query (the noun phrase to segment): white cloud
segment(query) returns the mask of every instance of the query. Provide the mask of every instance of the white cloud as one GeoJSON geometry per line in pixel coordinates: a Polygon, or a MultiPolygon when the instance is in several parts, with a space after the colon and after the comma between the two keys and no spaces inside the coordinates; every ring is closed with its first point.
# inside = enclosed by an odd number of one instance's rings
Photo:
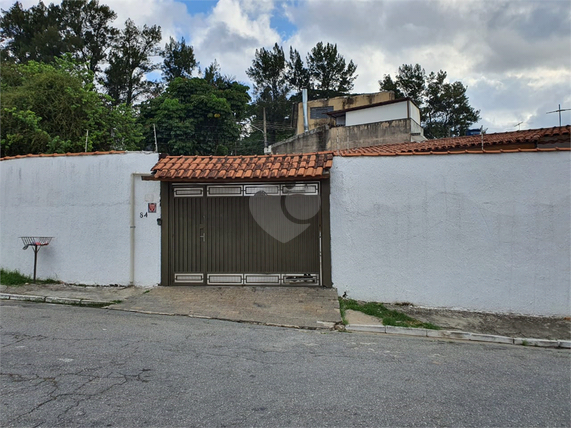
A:
{"type": "MultiPolygon", "coordinates": [[[[217,58],[224,73],[247,82],[245,71],[251,64],[256,48],[271,47],[276,41],[288,51],[290,44],[304,56],[319,41],[336,43],[340,53],[358,65],[355,92],[373,92],[378,90],[378,81],[385,74],[393,75],[403,63],[420,64],[428,71],[446,70],[450,81],[461,80],[467,87],[471,104],[481,111],[482,123],[498,131],[513,129],[514,124],[525,119],[527,127],[540,127],[557,125],[558,117],[544,113],[556,109],[559,103],[571,109],[571,5],[568,1],[546,0],[539,2],[513,0],[505,1],[455,0],[398,0],[315,0],[309,1],[219,0],[208,13],[190,15],[182,2],[174,0],[101,0],[118,13],[118,28],[129,16],[139,25],[161,24],[164,39],[184,37],[195,49],[195,55],[204,68],[217,58]],[[287,31],[272,27],[272,19],[279,15],[281,20],[289,19],[293,27],[287,31]],[[289,34],[288,40],[282,40],[280,34],[289,34]]],[[[0,7],[7,10],[13,2],[0,0],[0,7]]],[[[24,8],[38,2],[23,0],[24,8]]],[[[566,123],[571,122],[571,114],[566,111],[566,123]]]]}
{"type": "Polygon", "coordinates": [[[273,6],[271,2],[255,0],[220,0],[209,16],[191,18],[189,28],[190,40],[201,63],[206,66],[216,59],[220,65],[223,73],[235,76],[239,81],[247,81],[245,70],[250,66],[256,49],[264,46],[268,46],[276,42],[282,42],[276,30],[271,28],[270,21],[273,6]]]}

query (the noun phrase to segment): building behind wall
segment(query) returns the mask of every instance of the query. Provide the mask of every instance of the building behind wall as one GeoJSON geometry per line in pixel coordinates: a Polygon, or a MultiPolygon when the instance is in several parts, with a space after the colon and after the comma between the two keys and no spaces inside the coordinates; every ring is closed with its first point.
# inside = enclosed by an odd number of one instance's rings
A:
{"type": "Polygon", "coordinates": [[[420,123],[420,111],[413,101],[407,98],[395,100],[393,91],[347,96],[309,101],[307,105],[307,112],[308,130],[304,131],[303,103],[299,103],[294,118],[296,130],[296,136],[270,146],[273,154],[302,153],[356,148],[374,145],[421,141],[425,140],[420,123]]]}

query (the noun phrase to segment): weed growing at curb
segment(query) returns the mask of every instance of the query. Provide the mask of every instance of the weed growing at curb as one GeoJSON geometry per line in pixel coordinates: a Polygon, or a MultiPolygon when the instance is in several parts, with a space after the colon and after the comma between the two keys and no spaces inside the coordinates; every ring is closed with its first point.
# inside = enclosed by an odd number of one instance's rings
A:
{"type": "MultiPolygon", "coordinates": [[[[33,283],[33,279],[29,276],[24,275],[16,270],[12,271],[0,269],[0,284],[8,286],[18,286],[33,283]]],[[[53,279],[46,279],[44,280],[36,279],[36,284],[56,284],[61,282],[53,279]]]]}
{"type": "Polygon", "coordinates": [[[398,311],[387,309],[382,303],[370,302],[360,303],[351,299],[343,299],[341,296],[339,299],[341,316],[344,324],[348,325],[345,316],[345,311],[348,309],[362,312],[368,315],[374,316],[382,320],[382,324],[390,326],[409,327],[431,329],[436,330],[440,330],[440,327],[430,323],[424,323],[398,311]]]}
{"type": "Polygon", "coordinates": [[[348,324],[348,322],[346,318],[346,309],[344,303],[343,305],[344,299],[340,297],[339,298],[339,305],[340,313],[342,321],[343,326],[349,325],[348,324]]]}

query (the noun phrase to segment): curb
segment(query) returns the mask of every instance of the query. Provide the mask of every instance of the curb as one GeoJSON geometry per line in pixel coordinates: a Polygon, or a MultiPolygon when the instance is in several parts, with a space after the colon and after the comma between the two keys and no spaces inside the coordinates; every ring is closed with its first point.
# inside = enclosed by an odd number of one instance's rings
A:
{"type": "Polygon", "coordinates": [[[515,338],[504,336],[466,332],[451,330],[436,330],[417,328],[388,326],[380,325],[353,325],[349,324],[345,327],[347,332],[365,332],[415,336],[416,337],[425,337],[464,340],[478,342],[509,344],[534,347],[558,348],[571,349],[571,340],[551,340],[531,338],[515,338]]]}
{"type": "Polygon", "coordinates": [[[29,295],[23,295],[8,293],[0,293],[0,300],[10,300],[51,303],[62,304],[85,306],[105,306],[114,304],[112,301],[102,301],[86,299],[70,298],[60,297],[56,297],[29,295]]]}
{"type": "Polygon", "coordinates": [[[105,309],[144,314],[151,315],[180,316],[187,316],[192,318],[217,320],[279,327],[300,329],[309,330],[334,330],[336,324],[332,322],[317,321],[317,327],[285,324],[248,320],[238,320],[229,318],[225,318],[190,314],[177,314],[153,311],[134,309],[127,309],[114,307],[115,301],[102,301],[86,299],[29,295],[23,295],[8,293],[0,293],[0,300],[10,300],[62,304],[91,307],[104,307],[105,309]]]}
{"type": "MultiPolygon", "coordinates": [[[[377,325],[353,325],[349,324],[345,326],[345,331],[350,332],[364,332],[414,336],[415,337],[425,337],[464,340],[470,341],[518,345],[522,346],[556,348],[571,349],[571,340],[551,340],[532,338],[515,338],[504,336],[466,332],[453,330],[435,330],[418,328],[377,325]]],[[[15,294],[9,293],[0,293],[0,300],[10,300],[51,303],[84,306],[95,306],[100,307],[113,305],[116,302],[110,301],[101,301],[86,299],[15,294]]],[[[172,315],[149,311],[140,311],[132,310],[129,312],[135,312],[151,314],[172,315]]],[[[286,326],[274,324],[264,324],[274,326],[300,328],[295,326],[286,326]]],[[[328,328],[330,323],[322,322],[317,322],[325,326],[321,328],[328,328]]],[[[207,317],[194,316],[197,318],[211,318],[207,317]]],[[[228,321],[236,321],[229,319],[224,319],[228,321]]]]}

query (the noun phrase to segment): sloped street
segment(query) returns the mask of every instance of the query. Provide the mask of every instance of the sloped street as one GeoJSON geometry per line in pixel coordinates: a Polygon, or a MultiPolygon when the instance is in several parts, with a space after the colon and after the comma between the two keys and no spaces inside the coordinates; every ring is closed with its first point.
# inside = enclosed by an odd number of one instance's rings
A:
{"type": "Polygon", "coordinates": [[[291,329],[177,316],[155,315],[69,306],[8,301],[1,303],[1,426],[136,427],[230,426],[305,427],[328,426],[569,426],[571,419],[570,367],[571,353],[567,350],[394,336],[291,329]]]}

